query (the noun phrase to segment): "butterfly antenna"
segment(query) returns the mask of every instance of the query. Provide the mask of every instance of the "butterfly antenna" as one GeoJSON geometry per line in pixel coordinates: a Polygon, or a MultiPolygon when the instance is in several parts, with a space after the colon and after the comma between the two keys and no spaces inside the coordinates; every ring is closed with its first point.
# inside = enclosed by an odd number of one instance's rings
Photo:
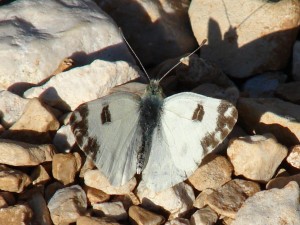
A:
{"type": "Polygon", "coordinates": [[[138,57],[128,42],[125,37],[120,27],[119,26],[120,33],[122,37],[133,54],[138,61],[144,72],[149,80],[150,82],[150,78],[146,70],[138,57]]]}
{"type": "Polygon", "coordinates": [[[192,52],[188,55],[180,59],[178,63],[176,64],[170,69],[160,78],[158,82],[159,82],[165,77],[175,68],[180,64],[182,63],[184,59],[190,57],[192,55],[202,47],[207,41],[207,39],[204,39],[201,44],[200,44],[198,48],[197,48],[192,52]]]}

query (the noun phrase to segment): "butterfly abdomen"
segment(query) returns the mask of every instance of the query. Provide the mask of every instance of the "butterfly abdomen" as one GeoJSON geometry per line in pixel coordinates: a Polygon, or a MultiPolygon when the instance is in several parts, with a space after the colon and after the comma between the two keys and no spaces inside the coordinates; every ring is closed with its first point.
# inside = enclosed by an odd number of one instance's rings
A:
{"type": "Polygon", "coordinates": [[[160,125],[160,119],[162,111],[163,102],[161,98],[159,96],[153,95],[149,95],[151,96],[145,96],[141,101],[140,106],[140,110],[139,125],[141,129],[142,133],[142,143],[139,149],[138,148],[137,159],[137,174],[140,174],[145,167],[147,163],[149,156],[150,153],[152,140],[153,132],[155,128],[159,129],[160,125]]]}

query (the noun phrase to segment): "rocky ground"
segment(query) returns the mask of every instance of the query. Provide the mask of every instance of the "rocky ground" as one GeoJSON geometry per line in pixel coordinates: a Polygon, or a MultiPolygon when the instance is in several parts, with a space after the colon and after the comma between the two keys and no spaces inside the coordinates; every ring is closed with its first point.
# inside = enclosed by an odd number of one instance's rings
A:
{"type": "Polygon", "coordinates": [[[28,0],[0,1],[0,212],[0,225],[5,224],[79,224],[164,224],[175,225],[200,224],[253,225],[300,224],[299,201],[300,167],[300,2],[296,0],[266,1],[256,0],[209,0],[162,0],[158,1],[126,0],[74,0],[48,1],[28,0]],[[156,194],[134,178],[121,187],[113,187],[85,156],[75,143],[69,124],[70,113],[80,104],[121,90],[142,94],[145,88],[146,79],[120,35],[119,26],[152,77],[160,77],[185,54],[194,50],[204,39],[208,39],[207,44],[201,48],[200,52],[182,60],[182,64],[173,70],[162,82],[165,93],[169,95],[185,90],[230,101],[236,105],[239,115],[238,122],[229,136],[212,154],[207,155],[198,169],[186,181],[156,194]]]}

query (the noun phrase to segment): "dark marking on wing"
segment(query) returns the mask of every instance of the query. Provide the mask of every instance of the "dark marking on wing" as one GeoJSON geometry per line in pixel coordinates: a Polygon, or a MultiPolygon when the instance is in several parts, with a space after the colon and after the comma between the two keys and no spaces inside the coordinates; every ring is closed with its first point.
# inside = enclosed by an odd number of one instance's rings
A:
{"type": "Polygon", "coordinates": [[[103,107],[101,114],[101,120],[102,124],[104,124],[110,122],[111,122],[111,114],[109,110],[109,105],[107,105],[103,107]]]}
{"type": "Polygon", "coordinates": [[[83,138],[88,136],[88,123],[87,119],[88,113],[88,108],[86,104],[82,104],[76,111],[74,111],[70,118],[70,122],[71,128],[76,138],[76,141],[80,147],[84,144],[83,138]]]}
{"type": "Polygon", "coordinates": [[[202,121],[204,114],[204,109],[202,105],[198,104],[197,107],[194,112],[192,118],[192,120],[202,121]]]}

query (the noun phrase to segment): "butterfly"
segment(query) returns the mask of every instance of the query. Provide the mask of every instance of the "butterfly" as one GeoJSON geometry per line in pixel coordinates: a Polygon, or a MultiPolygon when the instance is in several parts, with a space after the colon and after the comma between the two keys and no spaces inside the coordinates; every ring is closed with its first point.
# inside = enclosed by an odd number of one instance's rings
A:
{"type": "Polygon", "coordinates": [[[232,130],[237,120],[237,110],[232,104],[224,100],[216,99],[189,92],[180,93],[164,98],[163,92],[158,80],[151,80],[147,86],[143,96],[127,92],[117,92],[80,105],[73,113],[70,119],[71,128],[77,143],[86,155],[91,158],[96,166],[108,179],[112,186],[122,186],[137,174],[140,174],[147,187],[157,192],[173,186],[187,179],[199,166],[203,158],[220,144],[232,130]]]}

